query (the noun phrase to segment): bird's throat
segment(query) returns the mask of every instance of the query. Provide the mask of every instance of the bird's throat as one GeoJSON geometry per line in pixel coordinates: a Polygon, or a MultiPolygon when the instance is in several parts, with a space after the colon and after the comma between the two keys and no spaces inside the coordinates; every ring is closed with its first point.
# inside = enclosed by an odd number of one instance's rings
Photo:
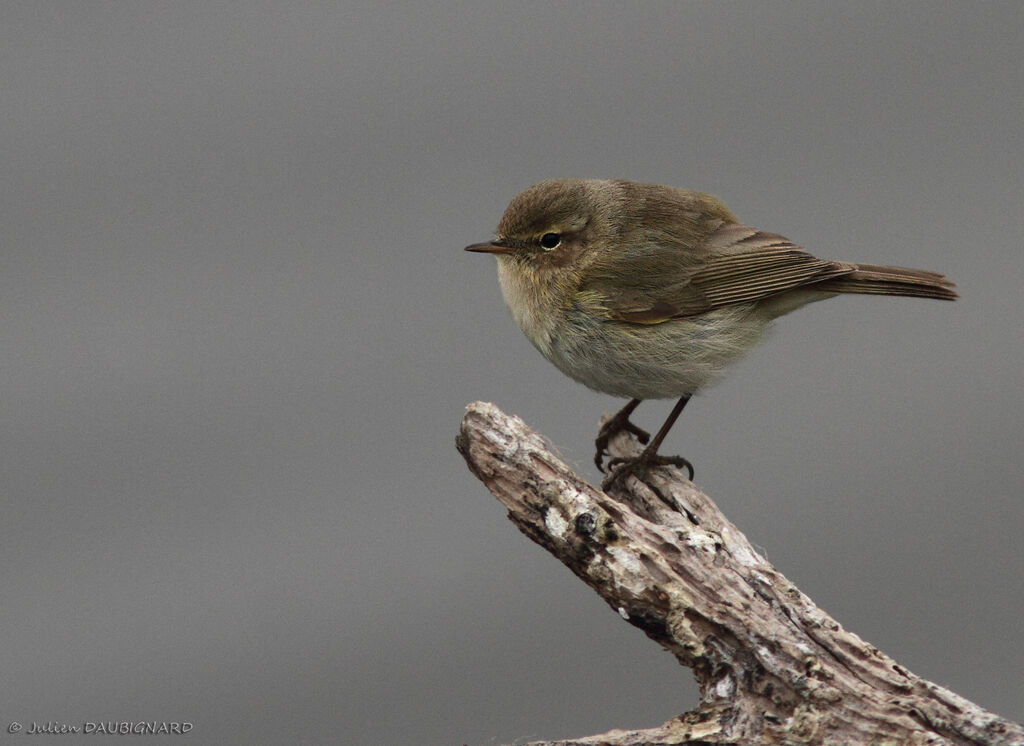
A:
{"type": "Polygon", "coordinates": [[[509,258],[498,256],[499,279],[505,301],[518,325],[534,345],[546,356],[550,356],[552,347],[552,333],[559,319],[570,292],[544,270],[540,271],[509,258]]]}

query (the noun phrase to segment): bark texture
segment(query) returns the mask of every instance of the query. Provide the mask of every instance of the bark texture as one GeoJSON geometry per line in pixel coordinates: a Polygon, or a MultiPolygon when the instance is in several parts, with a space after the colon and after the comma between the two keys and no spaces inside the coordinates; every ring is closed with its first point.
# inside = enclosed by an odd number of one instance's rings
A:
{"type": "MultiPolygon", "coordinates": [[[[606,494],[576,475],[540,436],[490,403],[469,405],[456,441],[471,470],[509,510],[509,517],[522,532],[556,556],[622,616],[692,669],[700,688],[700,706],[653,729],[617,731],[550,744],[983,744],[994,745],[1024,744],[1024,727],[992,714],[951,691],[919,677],[838,624],[772,566],[708,498],[674,468],[657,467],[606,494]]],[[[638,443],[623,433],[611,443],[612,456],[630,456],[640,452],[638,443]]]]}

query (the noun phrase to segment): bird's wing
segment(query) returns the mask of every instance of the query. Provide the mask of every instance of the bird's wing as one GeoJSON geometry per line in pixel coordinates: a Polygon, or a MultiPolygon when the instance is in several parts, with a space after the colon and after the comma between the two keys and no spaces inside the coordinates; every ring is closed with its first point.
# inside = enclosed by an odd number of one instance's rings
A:
{"type": "Polygon", "coordinates": [[[619,255],[614,263],[580,290],[579,298],[581,302],[610,319],[647,324],[661,323],[670,319],[697,315],[721,306],[753,302],[785,291],[848,274],[854,271],[856,265],[817,259],[781,236],[734,223],[723,223],[709,233],[698,249],[668,245],[646,246],[643,251],[619,255]]]}

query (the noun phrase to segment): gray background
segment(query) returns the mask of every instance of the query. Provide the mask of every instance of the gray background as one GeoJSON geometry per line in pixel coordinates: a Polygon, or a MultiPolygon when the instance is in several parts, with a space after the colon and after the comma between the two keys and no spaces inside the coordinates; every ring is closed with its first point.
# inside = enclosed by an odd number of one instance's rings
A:
{"type": "MultiPolygon", "coordinates": [[[[783,234],[823,257],[939,269],[960,283],[960,303],[843,297],[784,318],[767,343],[688,409],[666,446],[696,462],[698,482],[778,567],[838,620],[912,669],[1007,717],[1024,720],[1022,395],[1022,123],[1024,4],[1000,3],[427,4],[54,2],[4,2],[0,15],[2,191],[0,631],[0,742],[11,720],[78,724],[87,720],[191,720],[193,743],[485,744],[653,725],[696,705],[691,676],[505,520],[504,511],[468,473],[452,444],[465,403],[491,399],[545,433],[587,476],[598,415],[622,404],[566,380],[532,349],[503,309],[492,258],[462,253],[464,244],[488,239],[510,197],[547,176],[615,176],[703,189],[720,195],[746,223],[783,234]]],[[[637,421],[656,428],[670,404],[643,404],[637,421]]]]}

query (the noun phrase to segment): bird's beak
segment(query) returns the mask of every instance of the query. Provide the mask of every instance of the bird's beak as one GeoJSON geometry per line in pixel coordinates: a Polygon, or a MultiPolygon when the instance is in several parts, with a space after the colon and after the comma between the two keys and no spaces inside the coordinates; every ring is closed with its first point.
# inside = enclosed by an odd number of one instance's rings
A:
{"type": "Polygon", "coordinates": [[[465,247],[465,251],[475,252],[497,254],[505,254],[512,253],[515,249],[500,239],[489,242],[473,244],[465,247]]]}

